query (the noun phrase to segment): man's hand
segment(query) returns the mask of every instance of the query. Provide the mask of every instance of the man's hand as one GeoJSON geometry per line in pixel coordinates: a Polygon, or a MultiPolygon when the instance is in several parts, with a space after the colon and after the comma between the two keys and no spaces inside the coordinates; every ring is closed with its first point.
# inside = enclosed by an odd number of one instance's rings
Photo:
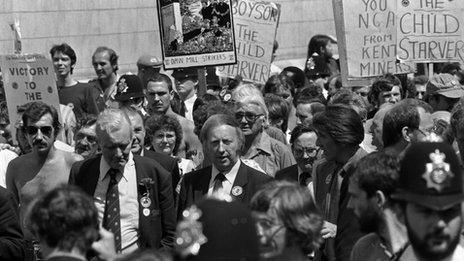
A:
{"type": "Polygon", "coordinates": [[[104,259],[102,260],[110,261],[114,260],[117,256],[115,248],[115,244],[114,237],[113,233],[112,233],[100,226],[99,235],[100,233],[100,240],[93,243],[92,245],[92,249],[94,249],[98,254],[99,258],[104,259]]]}
{"type": "Polygon", "coordinates": [[[331,238],[335,238],[337,230],[337,226],[336,225],[326,221],[324,221],[322,230],[321,231],[322,236],[324,239],[331,238]]]}

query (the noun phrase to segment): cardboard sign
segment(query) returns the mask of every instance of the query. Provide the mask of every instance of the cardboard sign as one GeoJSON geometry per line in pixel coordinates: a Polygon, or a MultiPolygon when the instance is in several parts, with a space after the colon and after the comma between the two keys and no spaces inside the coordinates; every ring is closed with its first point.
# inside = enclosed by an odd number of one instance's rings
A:
{"type": "Polygon", "coordinates": [[[169,69],[220,65],[236,63],[234,32],[231,10],[231,0],[208,1],[204,2],[197,0],[158,0],[158,15],[160,22],[160,32],[162,47],[162,52],[165,69],[169,69]]]}
{"type": "Polygon", "coordinates": [[[37,54],[28,54],[24,55],[17,54],[13,55],[0,55],[0,68],[2,72],[5,92],[10,121],[13,126],[18,121],[17,109],[18,107],[29,102],[40,101],[55,107],[58,113],[60,112],[58,94],[56,85],[55,74],[52,62],[43,55],[37,54]]]}
{"type": "Polygon", "coordinates": [[[220,76],[229,77],[242,76],[244,81],[259,83],[265,83],[269,77],[274,42],[280,15],[280,7],[274,3],[251,0],[238,0],[233,2],[232,8],[233,14],[236,39],[237,58],[238,62],[234,65],[217,67],[217,72],[220,76]]]}
{"type": "Polygon", "coordinates": [[[398,74],[414,72],[416,67],[410,63],[401,63],[397,60],[396,45],[396,22],[395,18],[396,2],[388,0],[334,0],[334,14],[341,62],[342,76],[346,81],[357,80],[357,84],[348,84],[344,83],[344,86],[368,84],[374,79],[358,79],[361,78],[370,78],[383,75],[387,73],[398,74]]]}
{"type": "Polygon", "coordinates": [[[398,0],[397,9],[398,13],[397,26],[397,42],[399,59],[407,61],[424,62],[435,62],[464,61],[464,42],[462,38],[464,30],[464,1],[436,0],[398,0]]]}

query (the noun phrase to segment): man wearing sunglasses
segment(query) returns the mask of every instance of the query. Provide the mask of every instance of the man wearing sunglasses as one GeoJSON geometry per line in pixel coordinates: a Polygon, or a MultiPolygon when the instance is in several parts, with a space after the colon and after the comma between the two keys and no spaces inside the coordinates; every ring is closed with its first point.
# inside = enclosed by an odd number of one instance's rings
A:
{"type": "Polygon", "coordinates": [[[308,186],[311,176],[313,164],[318,155],[319,149],[316,145],[317,136],[313,127],[307,124],[299,124],[293,129],[290,141],[293,153],[293,154],[297,163],[284,169],[280,170],[276,173],[276,179],[281,179],[298,182],[303,186],[308,186]]]}
{"type": "MultiPolygon", "coordinates": [[[[22,116],[23,124],[23,130],[26,136],[28,143],[32,145],[32,151],[17,158],[11,161],[7,169],[6,178],[7,188],[14,194],[15,200],[20,204],[20,209],[21,219],[24,220],[24,212],[32,201],[38,196],[54,188],[60,184],[67,182],[70,170],[73,163],[82,159],[79,155],[58,149],[53,145],[60,130],[60,123],[58,119],[58,114],[55,108],[42,102],[33,102],[27,107],[22,116]]],[[[26,239],[30,240],[34,240],[27,226],[22,223],[26,239]]]]}

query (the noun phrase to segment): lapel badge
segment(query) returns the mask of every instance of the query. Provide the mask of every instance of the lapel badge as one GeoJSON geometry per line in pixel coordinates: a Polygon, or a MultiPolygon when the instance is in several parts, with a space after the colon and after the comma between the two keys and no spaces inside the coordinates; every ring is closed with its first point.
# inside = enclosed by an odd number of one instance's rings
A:
{"type": "Polygon", "coordinates": [[[150,213],[150,210],[148,208],[144,208],[143,211],[142,210],[144,216],[148,217],[150,213]]]}
{"type": "Polygon", "coordinates": [[[240,196],[243,192],[243,188],[239,186],[234,186],[231,191],[232,195],[235,196],[240,196]]]}
{"type": "Polygon", "coordinates": [[[432,162],[426,164],[426,172],[422,176],[425,180],[427,184],[427,188],[432,188],[440,192],[446,187],[450,185],[451,179],[454,175],[450,169],[450,164],[444,161],[446,157],[444,153],[441,153],[438,149],[429,155],[432,162]]]}
{"type": "Polygon", "coordinates": [[[140,200],[140,204],[141,204],[143,208],[149,208],[151,205],[151,199],[147,196],[143,196],[140,200]]]}

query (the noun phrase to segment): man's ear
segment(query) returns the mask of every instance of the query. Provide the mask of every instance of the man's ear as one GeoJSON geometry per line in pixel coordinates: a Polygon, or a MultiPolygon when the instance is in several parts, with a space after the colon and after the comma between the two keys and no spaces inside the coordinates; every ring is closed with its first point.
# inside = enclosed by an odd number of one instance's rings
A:
{"type": "Polygon", "coordinates": [[[411,138],[413,130],[408,127],[403,127],[401,131],[402,137],[403,139],[409,143],[411,142],[411,138]]]}
{"type": "Polygon", "coordinates": [[[377,190],[374,195],[375,203],[379,209],[383,209],[386,203],[387,203],[387,199],[385,195],[382,191],[378,190],[377,190]]]}

